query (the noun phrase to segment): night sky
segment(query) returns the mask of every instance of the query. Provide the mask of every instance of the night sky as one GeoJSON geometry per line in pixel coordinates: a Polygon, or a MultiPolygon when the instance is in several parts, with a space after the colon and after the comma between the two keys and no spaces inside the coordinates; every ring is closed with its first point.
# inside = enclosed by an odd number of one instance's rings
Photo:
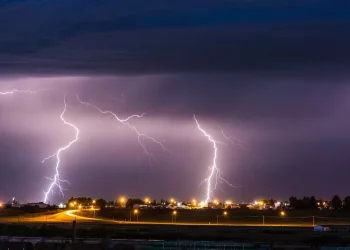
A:
{"type": "Polygon", "coordinates": [[[350,55],[350,2],[346,0],[197,0],[147,0],[110,1],[104,0],[2,0],[0,4],[0,92],[21,89],[43,90],[35,94],[0,95],[0,201],[5,201],[14,196],[22,202],[41,201],[50,182],[44,177],[53,177],[55,160],[40,162],[73,139],[75,131],[60,120],[65,93],[67,104],[66,120],[76,125],[80,130],[79,141],[62,154],[61,177],[71,183],[64,185],[66,197],[60,196],[56,189],[49,199],[50,203],[58,203],[72,196],[102,197],[112,201],[122,195],[129,197],[174,198],[184,200],[194,198],[204,200],[206,185],[198,186],[206,178],[213,155],[212,145],[197,128],[193,118],[194,113],[202,126],[216,139],[226,144],[218,144],[218,165],[223,175],[235,188],[224,184],[211,195],[219,199],[229,199],[240,202],[262,197],[266,198],[287,199],[291,196],[313,195],[326,199],[337,193],[341,196],[350,195],[350,90],[349,77],[350,55]],[[143,141],[155,158],[150,162],[140,146],[134,133],[114,119],[78,102],[76,96],[103,109],[112,111],[122,118],[146,112],[145,117],[131,121],[138,129],[162,142],[172,152],[166,152],[149,140],[143,141]],[[220,126],[226,134],[239,140],[241,145],[232,145],[221,135],[220,126]]]}

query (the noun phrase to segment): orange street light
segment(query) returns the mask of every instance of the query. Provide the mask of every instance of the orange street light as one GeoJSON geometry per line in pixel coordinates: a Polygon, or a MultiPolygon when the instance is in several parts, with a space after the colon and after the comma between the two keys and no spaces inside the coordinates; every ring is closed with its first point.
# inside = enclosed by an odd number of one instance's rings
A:
{"type": "Polygon", "coordinates": [[[197,202],[196,199],[193,199],[192,201],[192,205],[195,206],[197,206],[197,202]]]}
{"type": "Polygon", "coordinates": [[[151,204],[151,202],[150,198],[145,198],[144,202],[146,203],[144,204],[151,204]]]}
{"type": "Polygon", "coordinates": [[[229,215],[228,214],[227,211],[224,211],[223,214],[225,216],[229,215]]]}
{"type": "Polygon", "coordinates": [[[172,223],[176,223],[176,221],[177,211],[173,211],[172,214],[172,223]]]}
{"type": "Polygon", "coordinates": [[[93,200],[92,203],[95,204],[96,202],[96,200],[93,200]]]}
{"type": "Polygon", "coordinates": [[[136,217],[136,221],[138,222],[138,218],[139,210],[138,209],[134,209],[134,211],[133,212],[136,217]]]}
{"type": "Polygon", "coordinates": [[[126,198],[124,197],[120,197],[119,201],[122,206],[126,201],[126,198]]]}
{"type": "Polygon", "coordinates": [[[281,216],[285,216],[287,214],[283,211],[281,211],[280,214],[281,216]]]}

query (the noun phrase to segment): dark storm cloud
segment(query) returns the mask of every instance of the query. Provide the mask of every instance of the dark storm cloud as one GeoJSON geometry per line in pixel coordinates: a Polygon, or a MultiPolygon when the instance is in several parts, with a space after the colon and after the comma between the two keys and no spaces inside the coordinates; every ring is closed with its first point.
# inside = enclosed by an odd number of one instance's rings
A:
{"type": "Polygon", "coordinates": [[[42,1],[27,1],[9,2],[0,7],[0,69],[2,73],[54,73],[63,72],[72,74],[77,73],[85,74],[112,73],[123,74],[207,71],[272,70],[296,69],[313,66],[336,65],[340,68],[349,65],[350,52],[348,48],[350,23],[347,17],[350,5],[348,1],[313,1],[189,1],[177,1],[172,3],[164,1],[135,1],[62,1],[58,2],[42,1]]]}

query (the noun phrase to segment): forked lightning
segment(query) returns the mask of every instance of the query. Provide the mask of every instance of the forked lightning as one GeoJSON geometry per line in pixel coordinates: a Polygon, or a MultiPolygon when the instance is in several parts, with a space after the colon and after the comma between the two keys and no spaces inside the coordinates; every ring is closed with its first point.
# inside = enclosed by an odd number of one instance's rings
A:
{"type": "Polygon", "coordinates": [[[62,182],[70,183],[68,181],[60,179],[60,174],[59,170],[61,161],[60,157],[62,152],[63,152],[70,148],[73,144],[77,142],[79,138],[79,130],[75,125],[71,123],[66,121],[64,117],[66,110],[67,110],[66,95],[64,97],[64,109],[60,116],[60,118],[63,122],[64,124],[69,126],[75,130],[75,138],[66,145],[66,146],[59,148],[57,152],[50,156],[44,159],[43,162],[51,158],[56,157],[55,174],[53,178],[46,178],[52,181],[47,190],[48,191],[44,191],[44,202],[46,203],[48,199],[49,194],[52,193],[55,186],[57,187],[62,195],[64,195],[63,189],[61,185],[62,182]]]}
{"type": "Polygon", "coordinates": [[[210,134],[203,129],[196,118],[195,114],[193,117],[194,121],[195,120],[198,130],[211,142],[213,146],[214,152],[212,163],[212,164],[209,168],[209,176],[201,183],[207,183],[206,195],[206,199],[202,203],[204,204],[202,205],[207,205],[211,200],[211,193],[219,187],[219,182],[223,182],[233,187],[234,186],[227,181],[227,180],[222,177],[221,176],[221,172],[217,165],[218,149],[217,144],[221,143],[220,141],[216,141],[210,134]],[[214,177],[215,181],[214,186],[212,183],[214,177]]]}
{"type": "Polygon", "coordinates": [[[145,145],[142,140],[145,138],[150,140],[161,147],[164,151],[166,151],[170,152],[170,150],[165,147],[161,142],[150,136],[146,134],[139,132],[139,131],[134,124],[133,126],[130,122],[133,118],[142,118],[145,114],[146,113],[140,114],[135,114],[128,117],[124,119],[119,118],[114,112],[106,110],[103,110],[96,106],[90,103],[80,100],[79,96],[77,96],[78,101],[82,104],[85,105],[92,107],[101,113],[109,115],[115,118],[116,120],[124,125],[128,126],[130,129],[134,131],[137,136],[138,141],[144,152],[148,157],[149,158],[149,162],[151,163],[151,159],[153,159],[153,155],[148,151],[146,146],[145,145]]]}

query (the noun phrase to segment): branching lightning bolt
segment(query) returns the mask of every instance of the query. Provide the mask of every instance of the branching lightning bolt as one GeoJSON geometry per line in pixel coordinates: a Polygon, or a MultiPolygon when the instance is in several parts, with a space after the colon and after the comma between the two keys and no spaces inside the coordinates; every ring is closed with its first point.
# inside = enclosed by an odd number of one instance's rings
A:
{"type": "Polygon", "coordinates": [[[221,126],[218,126],[221,131],[222,136],[234,146],[238,146],[245,150],[248,150],[248,148],[247,148],[241,143],[245,143],[244,142],[235,138],[227,136],[221,126]]]}
{"type": "Polygon", "coordinates": [[[11,91],[1,92],[0,91],[0,95],[13,95],[17,93],[20,93],[35,94],[39,92],[43,90],[42,89],[40,90],[35,91],[31,90],[22,90],[12,89],[11,91]]]}
{"type": "Polygon", "coordinates": [[[195,114],[193,117],[197,125],[197,127],[212,144],[213,145],[214,153],[213,157],[212,164],[209,168],[209,175],[201,184],[205,183],[206,182],[207,183],[206,198],[204,202],[202,203],[207,204],[211,201],[211,196],[212,192],[218,188],[220,188],[219,184],[221,183],[219,182],[223,182],[233,187],[234,186],[221,176],[221,172],[217,165],[218,149],[217,144],[222,143],[218,141],[217,141],[209,134],[203,129],[196,118],[195,114]],[[214,177],[215,179],[214,186],[212,183],[214,177]]]}
{"type": "Polygon", "coordinates": [[[64,190],[61,185],[62,182],[70,183],[69,182],[65,180],[61,180],[60,177],[59,169],[61,161],[61,153],[70,148],[73,144],[77,142],[79,138],[79,129],[73,124],[68,122],[64,119],[64,115],[67,109],[66,96],[65,94],[64,99],[64,109],[60,116],[60,118],[63,122],[64,124],[69,126],[73,128],[75,131],[75,138],[71,141],[65,146],[59,149],[58,150],[57,152],[50,156],[44,159],[43,162],[51,158],[56,157],[56,159],[55,174],[53,178],[46,178],[52,181],[47,191],[46,192],[44,191],[45,196],[44,197],[44,201],[46,204],[48,197],[48,195],[53,192],[54,187],[56,186],[59,190],[62,195],[64,195],[64,190]]]}
{"type": "Polygon", "coordinates": [[[164,151],[170,152],[170,150],[166,148],[163,144],[163,143],[148,135],[140,132],[139,131],[136,127],[129,122],[134,118],[142,118],[145,114],[146,113],[140,114],[135,114],[128,117],[124,119],[119,118],[114,112],[106,110],[103,110],[94,105],[90,103],[86,102],[80,100],[79,96],[77,96],[77,99],[81,104],[92,107],[101,113],[109,115],[113,117],[119,122],[127,126],[136,133],[138,141],[145,154],[146,154],[148,158],[150,163],[153,158],[154,158],[152,154],[147,150],[147,148],[143,142],[143,139],[147,139],[150,140],[161,147],[164,151]]]}

